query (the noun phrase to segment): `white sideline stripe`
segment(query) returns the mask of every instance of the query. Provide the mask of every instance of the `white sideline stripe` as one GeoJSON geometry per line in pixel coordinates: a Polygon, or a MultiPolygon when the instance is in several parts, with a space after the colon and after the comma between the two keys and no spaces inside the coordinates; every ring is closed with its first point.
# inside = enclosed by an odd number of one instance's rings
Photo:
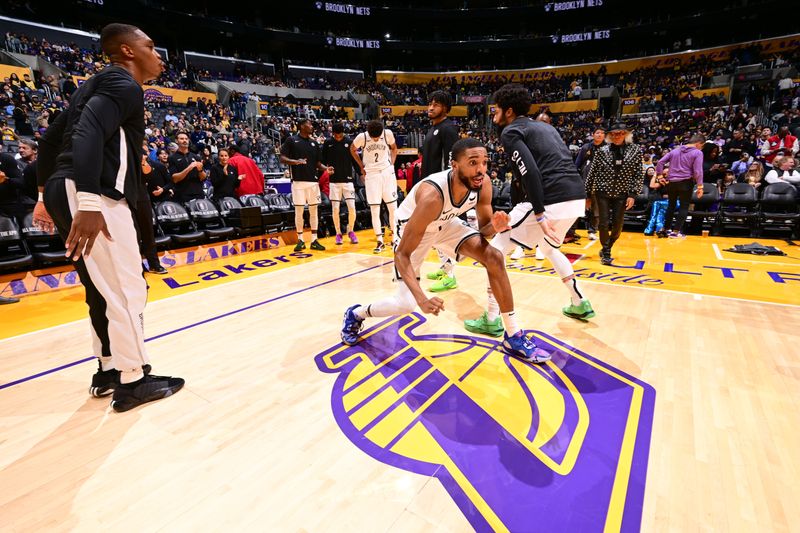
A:
{"type": "MultiPolygon", "coordinates": [[[[746,302],[756,304],[770,305],[796,308],[800,308],[800,305],[765,301],[734,297],[704,294],[699,295],[705,298],[714,298],[746,302]]],[[[650,287],[624,285],[625,288],[682,294],[689,296],[694,296],[698,294],[691,292],[672,289],[661,289],[650,287]]],[[[614,284],[597,280],[580,278],[580,282],[583,283],[597,284],[609,286],[614,284]]],[[[507,273],[528,276],[535,273],[518,272],[510,269],[507,273]]],[[[482,269],[482,267],[478,267],[471,265],[463,265],[457,264],[456,267],[466,267],[474,269],[482,269]]],[[[368,257],[376,257],[359,252],[351,252],[351,253],[368,257]]],[[[425,263],[436,264],[432,260],[425,263]]],[[[551,277],[558,279],[557,275],[551,277]]]]}

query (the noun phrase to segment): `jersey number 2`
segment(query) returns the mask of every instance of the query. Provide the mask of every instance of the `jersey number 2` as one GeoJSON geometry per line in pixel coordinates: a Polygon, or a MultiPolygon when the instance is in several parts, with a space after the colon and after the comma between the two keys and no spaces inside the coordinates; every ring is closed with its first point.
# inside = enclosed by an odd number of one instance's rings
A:
{"type": "Polygon", "coordinates": [[[380,154],[376,152],[374,155],[375,155],[375,161],[376,163],[380,160],[379,159],[380,154]]]}

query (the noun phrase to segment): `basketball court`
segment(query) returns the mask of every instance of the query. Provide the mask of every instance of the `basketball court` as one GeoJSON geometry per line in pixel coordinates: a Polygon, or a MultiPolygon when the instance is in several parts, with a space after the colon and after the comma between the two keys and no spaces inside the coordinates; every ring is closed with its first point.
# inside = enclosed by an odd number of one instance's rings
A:
{"type": "MultiPolygon", "coordinates": [[[[726,247],[753,240],[691,237],[682,241],[622,235],[613,267],[599,265],[599,244],[586,239],[565,248],[598,315],[588,323],[571,320],[559,313],[568,298],[548,263],[529,257],[508,263],[520,323],[557,355],[543,366],[527,365],[499,351],[496,339],[468,334],[461,321],[479,316],[485,304],[485,272],[465,261],[456,270],[459,288],[442,294],[446,310],[439,317],[416,314],[368,322],[361,345],[344,347],[339,338],[343,309],[354,303],[367,303],[393,292],[391,254],[372,255],[370,237],[362,231],[360,245],[329,246],[326,252],[294,254],[289,246],[225,253],[171,269],[168,277],[147,276],[151,287],[144,328],[155,373],[185,377],[187,386],[175,397],[118,415],[109,409],[109,399],[90,398],[87,391],[94,368],[82,287],[68,282],[68,272],[55,272],[47,290],[35,291],[29,283],[0,277],[4,291],[29,291],[18,305],[0,307],[0,531],[120,529],[124,530],[399,531],[541,530],[792,531],[800,525],[800,453],[800,313],[800,250],[781,241],[757,240],[780,247],[788,256],[755,257],[725,252],[726,247]]],[[[423,273],[437,268],[432,254],[423,273]]]]}

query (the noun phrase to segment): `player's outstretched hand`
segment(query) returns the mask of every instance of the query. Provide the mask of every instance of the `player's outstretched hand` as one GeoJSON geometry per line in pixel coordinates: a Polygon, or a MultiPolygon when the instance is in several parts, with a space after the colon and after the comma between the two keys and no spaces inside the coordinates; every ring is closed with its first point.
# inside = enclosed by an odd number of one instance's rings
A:
{"type": "Polygon", "coordinates": [[[55,226],[53,221],[46,209],[44,203],[40,201],[35,205],[33,213],[33,226],[48,233],[53,233],[55,230],[55,226]]]}
{"type": "Polygon", "coordinates": [[[436,297],[432,297],[432,298],[425,300],[419,304],[420,309],[427,314],[431,314],[438,315],[440,311],[444,310],[444,301],[440,298],[436,297]]]}
{"type": "Polygon", "coordinates": [[[89,256],[91,250],[98,235],[102,232],[108,240],[113,240],[110,234],[103,216],[101,212],[89,211],[77,211],[73,220],[70,231],[65,243],[67,250],[65,256],[73,260],[77,260],[82,256],[89,256]]]}
{"type": "Polygon", "coordinates": [[[506,212],[498,211],[493,213],[491,221],[494,231],[498,233],[511,229],[510,226],[510,216],[506,212]]]}
{"type": "Polygon", "coordinates": [[[543,233],[552,243],[556,245],[560,245],[560,242],[555,233],[552,223],[549,219],[546,218],[539,223],[543,233]]]}

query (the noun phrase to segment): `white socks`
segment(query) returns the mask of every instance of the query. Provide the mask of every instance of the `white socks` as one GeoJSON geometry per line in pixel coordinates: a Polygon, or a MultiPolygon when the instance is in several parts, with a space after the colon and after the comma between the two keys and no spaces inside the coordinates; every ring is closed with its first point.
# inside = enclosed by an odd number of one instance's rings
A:
{"type": "Polygon", "coordinates": [[[341,202],[338,201],[332,201],[332,214],[335,231],[337,235],[341,235],[340,212],[339,207],[341,202]]]}
{"type": "Polygon", "coordinates": [[[487,319],[490,321],[495,321],[500,314],[500,310],[499,305],[494,296],[491,287],[487,287],[488,304],[487,309],[487,319]]]}
{"type": "Polygon", "coordinates": [[[501,313],[502,319],[506,332],[509,337],[514,335],[521,330],[520,329],[516,321],[515,313],[516,312],[512,311],[507,313],[501,313]]]}
{"type": "Polygon", "coordinates": [[[391,297],[383,299],[366,306],[359,306],[353,311],[358,317],[363,319],[369,317],[384,317],[402,315],[412,312],[416,307],[416,301],[411,292],[402,280],[397,280],[397,292],[391,297]]]}
{"type": "Polygon", "coordinates": [[[346,202],[349,212],[348,225],[348,229],[347,227],[348,232],[354,231],[356,219],[356,212],[355,199],[347,199],[346,202]]]}
{"type": "Polygon", "coordinates": [[[295,206],[295,221],[296,231],[298,235],[299,240],[302,240],[303,232],[304,231],[303,216],[304,206],[295,206]]]}

